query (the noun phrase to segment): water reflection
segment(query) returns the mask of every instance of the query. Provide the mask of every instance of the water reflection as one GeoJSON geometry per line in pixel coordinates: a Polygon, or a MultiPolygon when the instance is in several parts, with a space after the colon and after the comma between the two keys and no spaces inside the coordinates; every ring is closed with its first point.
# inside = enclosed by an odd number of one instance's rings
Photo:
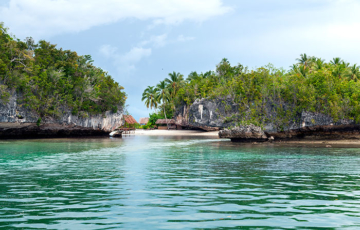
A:
{"type": "Polygon", "coordinates": [[[237,229],[241,227],[245,229],[311,229],[323,227],[325,229],[355,229],[360,226],[360,179],[359,175],[360,151],[356,149],[323,149],[319,148],[240,145],[221,140],[180,138],[138,137],[129,136],[123,139],[87,139],[14,141],[0,142],[0,227],[14,228],[93,229],[115,228],[136,229],[212,229],[216,228],[237,229]]]}

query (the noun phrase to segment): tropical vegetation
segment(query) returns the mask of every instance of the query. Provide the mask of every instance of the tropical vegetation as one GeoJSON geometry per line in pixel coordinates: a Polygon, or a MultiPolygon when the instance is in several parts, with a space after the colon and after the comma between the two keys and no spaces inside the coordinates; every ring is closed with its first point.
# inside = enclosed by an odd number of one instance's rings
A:
{"type": "Polygon", "coordinates": [[[46,41],[42,40],[37,43],[30,37],[22,41],[9,34],[7,29],[0,23],[0,103],[7,103],[11,94],[16,92],[18,96],[18,101],[21,105],[29,108],[38,113],[40,117],[48,116],[55,117],[59,117],[65,111],[71,110],[73,114],[87,116],[88,113],[93,114],[99,114],[110,110],[115,112],[124,105],[126,99],[126,95],[123,91],[123,87],[113,80],[113,78],[106,72],[100,68],[93,66],[93,61],[90,55],[86,55],[82,56],[73,51],[58,48],[53,44],[46,41]]]}
{"type": "Polygon", "coordinates": [[[158,113],[150,114],[150,120],[148,125],[151,127],[155,125],[156,120],[153,122],[151,122],[152,118],[156,117],[158,119],[167,119],[172,117],[175,109],[175,105],[174,102],[178,92],[184,85],[184,81],[183,76],[179,73],[174,72],[168,74],[169,77],[160,82],[155,86],[148,86],[144,91],[142,96],[142,100],[148,108],[153,109],[159,109],[158,113]]]}
{"type": "MultiPolygon", "coordinates": [[[[212,99],[229,99],[239,106],[238,116],[231,118],[227,118],[228,122],[232,120],[241,123],[253,123],[259,125],[264,124],[268,118],[269,108],[276,112],[277,117],[272,119],[288,121],[301,112],[305,111],[322,113],[331,116],[336,122],[340,119],[351,119],[359,123],[360,119],[360,68],[355,64],[351,64],[337,57],[328,62],[320,58],[302,54],[288,70],[277,68],[270,64],[256,69],[250,69],[240,64],[234,66],[225,58],[216,66],[216,70],[203,73],[191,72],[185,81],[180,73],[170,73],[169,77],[153,88],[153,100],[157,102],[155,108],[159,108],[158,114],[166,114],[168,118],[174,113],[175,109],[185,105],[189,106],[197,99],[205,98],[212,99]],[[159,97],[160,92],[167,95],[159,97]],[[168,85],[164,88],[164,81],[168,85]],[[167,91],[161,91],[166,87],[167,91]]],[[[146,96],[142,98],[146,101],[150,99],[146,96]]]]}

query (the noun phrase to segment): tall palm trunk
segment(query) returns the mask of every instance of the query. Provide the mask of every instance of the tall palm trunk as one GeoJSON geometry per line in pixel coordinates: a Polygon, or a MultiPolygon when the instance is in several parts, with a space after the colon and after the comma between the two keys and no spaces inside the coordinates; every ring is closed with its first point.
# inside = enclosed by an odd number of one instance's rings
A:
{"type": "Polygon", "coordinates": [[[167,126],[168,131],[169,129],[168,123],[166,115],[165,104],[164,105],[164,113],[167,126]]]}

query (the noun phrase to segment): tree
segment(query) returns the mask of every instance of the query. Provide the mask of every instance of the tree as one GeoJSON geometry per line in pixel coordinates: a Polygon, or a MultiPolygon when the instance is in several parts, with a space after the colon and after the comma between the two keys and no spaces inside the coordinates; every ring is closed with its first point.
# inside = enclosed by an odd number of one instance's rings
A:
{"type": "Polygon", "coordinates": [[[332,72],[333,76],[337,77],[341,79],[344,75],[345,76],[347,71],[346,66],[345,64],[335,64],[335,67],[332,72]]]}
{"type": "Polygon", "coordinates": [[[194,71],[189,74],[187,79],[186,80],[187,82],[191,82],[191,81],[200,79],[202,77],[195,71],[194,71]]]}
{"type": "Polygon", "coordinates": [[[298,69],[298,74],[299,72],[302,76],[306,78],[307,74],[309,71],[309,69],[304,66],[300,66],[298,69]]]}
{"type": "Polygon", "coordinates": [[[168,89],[168,86],[165,80],[164,81],[160,81],[159,85],[158,83],[156,89],[159,93],[158,100],[162,103],[164,114],[166,121],[168,127],[168,123],[167,120],[165,107],[167,102],[169,102],[170,96],[168,89]]]}
{"type": "Polygon", "coordinates": [[[7,33],[7,29],[0,22],[0,83],[5,85],[7,91],[12,90],[19,92],[18,101],[22,106],[29,108],[33,111],[38,113],[39,117],[48,116],[59,117],[64,112],[64,108],[72,110],[74,115],[88,116],[86,113],[99,114],[107,111],[111,111],[115,112],[124,105],[126,98],[126,94],[121,90],[125,89],[112,79],[110,75],[92,64],[91,55],[80,56],[75,52],[58,48],[54,45],[42,40],[37,43],[31,37],[27,37],[24,41],[19,40],[7,33]]]}
{"type": "Polygon", "coordinates": [[[229,59],[223,58],[220,63],[216,66],[216,71],[219,76],[225,76],[226,74],[227,73],[231,71],[232,69],[232,68],[229,61],[227,60],[229,59]]]}
{"type": "Polygon", "coordinates": [[[27,46],[27,49],[30,50],[35,50],[37,47],[37,45],[32,37],[26,37],[25,42],[27,46]]]}
{"type": "Polygon", "coordinates": [[[355,81],[357,81],[360,77],[360,72],[359,65],[358,67],[355,63],[354,65],[350,67],[350,70],[348,75],[350,78],[351,79],[355,81]]]}
{"type": "Polygon", "coordinates": [[[325,61],[323,59],[319,58],[315,61],[315,68],[316,70],[320,70],[324,67],[324,63],[325,61]]]}
{"type": "Polygon", "coordinates": [[[339,65],[343,62],[341,58],[339,57],[334,57],[336,58],[332,58],[334,59],[329,62],[334,65],[339,65]]]}
{"type": "Polygon", "coordinates": [[[145,101],[145,106],[146,104],[147,108],[154,109],[152,108],[156,109],[158,105],[158,100],[159,94],[157,88],[156,88],[153,86],[148,86],[144,91],[142,95],[142,101],[145,101]]]}
{"type": "Polygon", "coordinates": [[[305,66],[305,67],[307,66],[309,62],[311,57],[308,57],[307,54],[303,53],[305,54],[302,54],[301,53],[300,58],[295,59],[300,62],[298,63],[305,66]]]}
{"type": "Polygon", "coordinates": [[[172,92],[171,93],[173,99],[175,97],[177,92],[181,86],[182,86],[184,82],[183,75],[174,71],[175,72],[171,73],[168,74],[170,78],[166,78],[165,81],[168,85],[172,92]]]}

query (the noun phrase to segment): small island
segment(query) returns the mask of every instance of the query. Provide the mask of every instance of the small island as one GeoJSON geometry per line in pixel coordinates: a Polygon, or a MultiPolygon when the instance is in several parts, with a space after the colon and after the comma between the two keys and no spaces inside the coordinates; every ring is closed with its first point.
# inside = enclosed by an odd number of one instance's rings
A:
{"type": "Polygon", "coordinates": [[[216,71],[210,71],[203,73],[192,72],[185,80],[182,74],[174,72],[169,74],[169,78],[165,79],[155,86],[150,86],[143,92],[143,99],[148,108],[158,108],[157,118],[174,118],[176,125],[191,129],[201,129],[207,131],[220,130],[219,134],[220,138],[227,138],[233,141],[257,141],[299,139],[360,139],[360,133],[360,73],[359,66],[347,62],[337,57],[328,62],[320,58],[302,54],[296,61],[289,70],[279,69],[270,64],[253,70],[240,64],[232,66],[227,59],[223,59],[216,67],[216,71]]]}
{"type": "Polygon", "coordinates": [[[49,42],[42,40],[37,43],[29,36],[24,42],[9,34],[7,29],[0,23],[0,138],[26,138],[49,137],[90,136],[106,135],[123,122],[123,108],[127,97],[123,87],[113,80],[108,73],[92,64],[93,60],[90,55],[79,56],[76,52],[59,48],[49,42]]]}

